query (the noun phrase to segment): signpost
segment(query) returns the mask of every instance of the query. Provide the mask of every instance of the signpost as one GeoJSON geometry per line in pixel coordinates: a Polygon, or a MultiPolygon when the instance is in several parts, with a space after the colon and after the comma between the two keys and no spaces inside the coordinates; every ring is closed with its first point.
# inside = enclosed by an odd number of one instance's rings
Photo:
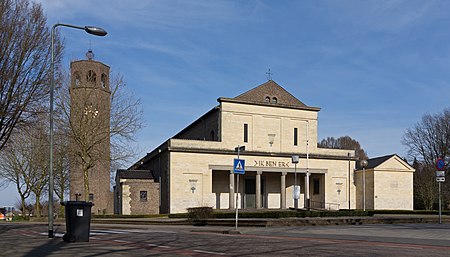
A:
{"type": "Polygon", "coordinates": [[[244,175],[245,173],[245,160],[240,159],[240,153],[241,151],[245,151],[245,146],[241,146],[237,145],[239,146],[235,148],[235,150],[237,153],[237,159],[234,159],[233,168],[234,173],[237,174],[236,196],[236,205],[235,230],[239,229],[238,228],[238,202],[239,192],[238,194],[239,188],[239,176],[240,174],[244,175]]]}
{"type": "Polygon", "coordinates": [[[436,170],[437,168],[436,175],[436,182],[438,182],[439,188],[439,224],[443,223],[442,222],[441,213],[442,209],[441,190],[441,183],[445,182],[445,163],[444,159],[440,158],[439,157],[436,161],[436,170]]]}

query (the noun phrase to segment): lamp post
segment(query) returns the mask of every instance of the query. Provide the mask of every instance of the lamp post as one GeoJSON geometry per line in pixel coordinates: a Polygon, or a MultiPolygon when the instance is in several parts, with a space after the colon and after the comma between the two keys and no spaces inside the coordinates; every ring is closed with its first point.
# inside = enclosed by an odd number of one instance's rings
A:
{"type": "Polygon", "coordinates": [[[293,155],[292,158],[292,163],[294,163],[294,191],[293,195],[294,201],[294,209],[297,210],[298,208],[298,202],[300,191],[301,190],[297,190],[297,176],[296,167],[298,162],[299,164],[299,156],[297,155],[293,155]]]}
{"type": "Polygon", "coordinates": [[[56,28],[60,26],[73,28],[83,30],[90,34],[98,36],[104,36],[108,33],[103,29],[98,27],[92,26],[85,26],[83,27],[67,24],[58,23],[53,25],[51,32],[51,75],[50,98],[50,146],[49,169],[49,192],[48,215],[48,238],[54,238],[53,231],[53,192],[54,188],[53,173],[53,128],[54,122],[53,118],[54,98],[54,76],[55,72],[54,63],[54,36],[56,28]]]}
{"type": "Polygon", "coordinates": [[[367,210],[366,209],[366,193],[365,186],[366,182],[365,175],[365,169],[368,165],[368,161],[366,160],[362,160],[361,159],[360,164],[363,168],[363,211],[367,210]]]}

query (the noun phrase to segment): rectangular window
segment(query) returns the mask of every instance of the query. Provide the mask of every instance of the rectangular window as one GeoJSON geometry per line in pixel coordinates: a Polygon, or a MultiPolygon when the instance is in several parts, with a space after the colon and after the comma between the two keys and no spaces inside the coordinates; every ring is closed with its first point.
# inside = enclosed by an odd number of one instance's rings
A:
{"type": "Polygon", "coordinates": [[[313,179],[313,194],[316,195],[320,194],[320,179],[313,179]]]}
{"type": "Polygon", "coordinates": [[[247,143],[248,141],[248,124],[244,124],[244,142],[247,143]]]}
{"type": "Polygon", "coordinates": [[[293,141],[295,147],[296,146],[298,145],[298,128],[294,128],[294,143],[293,141]]]}
{"type": "Polygon", "coordinates": [[[89,202],[94,202],[94,194],[90,193],[89,196],[89,202]]]}
{"type": "Polygon", "coordinates": [[[140,201],[143,202],[147,202],[147,191],[140,191],[140,201]]]}

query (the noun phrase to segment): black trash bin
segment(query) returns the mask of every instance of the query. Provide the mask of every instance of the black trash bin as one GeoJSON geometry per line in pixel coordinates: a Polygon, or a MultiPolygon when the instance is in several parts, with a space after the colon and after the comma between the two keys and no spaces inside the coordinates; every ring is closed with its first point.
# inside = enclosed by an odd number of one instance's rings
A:
{"type": "Polygon", "coordinates": [[[65,207],[66,233],[63,237],[63,240],[67,242],[88,242],[89,240],[90,227],[91,213],[91,207],[94,205],[90,202],[80,201],[65,201],[60,203],[65,207]]]}

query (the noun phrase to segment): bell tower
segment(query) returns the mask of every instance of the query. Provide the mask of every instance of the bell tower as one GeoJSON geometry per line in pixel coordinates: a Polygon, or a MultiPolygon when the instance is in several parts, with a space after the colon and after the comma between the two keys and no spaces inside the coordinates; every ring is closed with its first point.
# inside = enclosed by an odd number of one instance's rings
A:
{"type": "Polygon", "coordinates": [[[71,62],[70,69],[71,74],[70,95],[70,126],[71,130],[70,153],[70,200],[89,201],[93,203],[92,212],[96,214],[112,213],[113,205],[112,207],[113,195],[110,191],[110,110],[111,106],[110,75],[110,67],[98,61],[93,60],[94,54],[90,49],[86,54],[87,60],[80,60],[71,62]]]}

